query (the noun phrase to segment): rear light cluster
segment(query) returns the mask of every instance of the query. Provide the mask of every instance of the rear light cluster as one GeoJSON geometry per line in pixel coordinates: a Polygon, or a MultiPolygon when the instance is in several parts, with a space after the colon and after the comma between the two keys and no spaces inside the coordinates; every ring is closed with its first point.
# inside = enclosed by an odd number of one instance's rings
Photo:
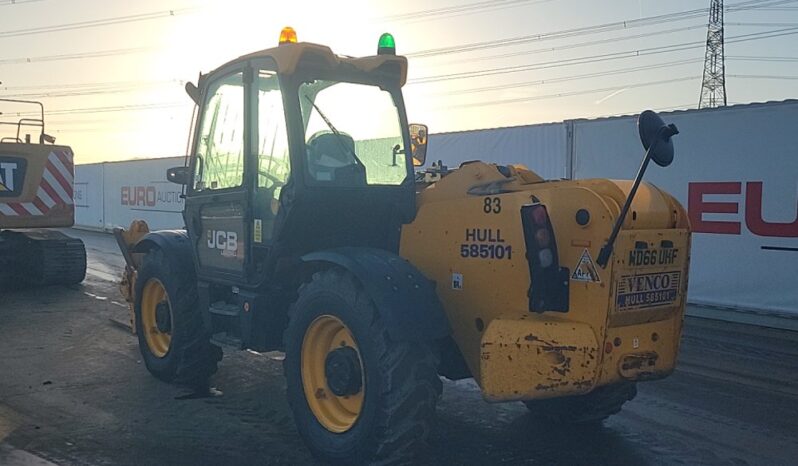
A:
{"type": "Polygon", "coordinates": [[[531,279],[529,291],[529,310],[537,312],[552,311],[567,312],[569,304],[568,299],[569,269],[559,267],[557,249],[554,231],[545,206],[540,204],[522,206],[521,214],[531,279]]]}

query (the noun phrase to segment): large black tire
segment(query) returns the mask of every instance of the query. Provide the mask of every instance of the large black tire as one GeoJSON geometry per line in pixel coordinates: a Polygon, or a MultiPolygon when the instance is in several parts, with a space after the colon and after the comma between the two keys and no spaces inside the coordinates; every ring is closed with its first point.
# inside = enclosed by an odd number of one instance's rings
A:
{"type": "Polygon", "coordinates": [[[147,369],[155,376],[161,380],[198,388],[207,387],[209,377],[216,372],[218,363],[222,356],[221,348],[210,343],[208,334],[204,331],[202,319],[198,304],[196,281],[192,270],[186,270],[170,262],[159,248],[154,248],[145,255],[137,274],[134,309],[139,347],[147,369]],[[151,347],[146,336],[147,329],[142,318],[142,300],[145,287],[152,281],[159,281],[165,291],[165,299],[161,302],[168,306],[171,316],[170,340],[165,354],[160,354],[151,347]]]}
{"type": "Polygon", "coordinates": [[[636,384],[625,382],[617,384],[599,387],[584,395],[538,400],[524,401],[525,404],[534,417],[550,423],[561,424],[583,424],[598,423],[612,415],[620,412],[622,405],[636,397],[637,391],[636,384]]]}
{"type": "MultiPolygon", "coordinates": [[[[391,340],[375,306],[352,275],[339,269],[331,269],[315,274],[311,282],[300,288],[298,300],[292,308],[289,325],[285,334],[285,370],[288,400],[293,412],[296,425],[306,444],[315,456],[323,461],[338,464],[402,464],[411,461],[425,442],[434,425],[436,403],[443,387],[437,373],[438,358],[430,345],[422,343],[399,342],[391,340]],[[325,427],[311,409],[305,395],[302,367],[302,346],[309,328],[317,319],[331,316],[348,327],[358,351],[363,373],[363,396],[362,409],[353,424],[346,431],[335,433],[325,427]]],[[[327,385],[327,393],[333,393],[327,385]]]]}

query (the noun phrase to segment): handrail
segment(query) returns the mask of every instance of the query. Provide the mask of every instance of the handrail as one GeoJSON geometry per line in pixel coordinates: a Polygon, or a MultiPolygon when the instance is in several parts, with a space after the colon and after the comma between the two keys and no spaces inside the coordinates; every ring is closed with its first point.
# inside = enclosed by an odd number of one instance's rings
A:
{"type": "Polygon", "coordinates": [[[0,122],[0,125],[13,125],[17,126],[16,139],[21,140],[19,136],[23,125],[29,126],[40,127],[39,143],[44,143],[45,126],[44,117],[44,107],[42,103],[38,101],[22,100],[14,99],[0,98],[0,102],[30,104],[39,106],[40,112],[40,119],[30,118],[22,118],[15,123],[11,122],[0,122]]]}

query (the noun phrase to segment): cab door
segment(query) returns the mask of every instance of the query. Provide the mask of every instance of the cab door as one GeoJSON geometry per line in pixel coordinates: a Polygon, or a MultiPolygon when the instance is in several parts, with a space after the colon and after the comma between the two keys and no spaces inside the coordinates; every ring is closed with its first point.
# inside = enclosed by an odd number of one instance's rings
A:
{"type": "Polygon", "coordinates": [[[252,213],[253,211],[253,240],[252,246],[253,268],[253,280],[264,278],[267,270],[267,263],[274,245],[275,232],[278,222],[278,215],[284,214],[284,206],[290,196],[283,196],[283,192],[290,192],[292,185],[289,151],[289,135],[285,108],[286,96],[279,76],[276,71],[276,64],[273,60],[263,59],[252,62],[253,73],[252,100],[253,104],[251,134],[253,140],[254,168],[252,213]]]}
{"type": "Polygon", "coordinates": [[[242,65],[216,73],[204,89],[194,138],[192,164],[192,181],[187,190],[186,199],[185,219],[198,267],[197,273],[199,280],[241,282],[249,265],[250,223],[250,202],[247,161],[251,152],[246,121],[250,106],[247,81],[251,71],[242,65]]]}

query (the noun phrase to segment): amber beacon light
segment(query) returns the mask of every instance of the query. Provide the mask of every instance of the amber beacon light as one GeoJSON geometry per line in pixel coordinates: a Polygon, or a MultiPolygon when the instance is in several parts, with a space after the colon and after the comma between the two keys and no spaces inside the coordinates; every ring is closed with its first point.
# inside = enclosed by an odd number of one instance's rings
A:
{"type": "Polygon", "coordinates": [[[279,45],[290,43],[297,43],[297,35],[295,30],[292,27],[288,26],[282,29],[280,33],[279,40],[279,45]]]}

